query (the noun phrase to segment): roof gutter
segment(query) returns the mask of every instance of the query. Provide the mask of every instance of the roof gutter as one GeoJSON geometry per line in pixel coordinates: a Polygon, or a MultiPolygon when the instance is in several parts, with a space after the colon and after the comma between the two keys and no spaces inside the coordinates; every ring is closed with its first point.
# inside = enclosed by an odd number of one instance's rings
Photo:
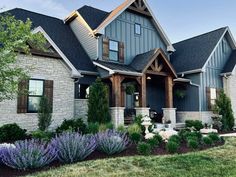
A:
{"type": "Polygon", "coordinates": [[[202,69],[197,69],[195,70],[191,70],[178,73],[177,74],[182,76],[183,77],[186,75],[190,74],[201,73],[205,71],[202,69]]]}

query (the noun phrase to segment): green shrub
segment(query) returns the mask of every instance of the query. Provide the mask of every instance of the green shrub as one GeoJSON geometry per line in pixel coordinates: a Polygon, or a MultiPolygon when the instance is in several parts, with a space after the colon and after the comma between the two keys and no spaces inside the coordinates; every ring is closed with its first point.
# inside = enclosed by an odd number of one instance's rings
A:
{"type": "Polygon", "coordinates": [[[97,122],[93,123],[88,123],[87,129],[86,133],[91,134],[95,134],[99,132],[99,123],[97,122]]]}
{"type": "Polygon", "coordinates": [[[202,138],[202,134],[199,132],[193,131],[195,132],[186,132],[184,136],[184,138],[187,142],[188,139],[194,139],[199,141],[199,143],[202,138]]]}
{"type": "Polygon", "coordinates": [[[234,117],[232,107],[231,101],[229,97],[222,91],[221,91],[219,95],[219,96],[216,101],[216,105],[219,115],[222,115],[222,125],[223,123],[222,129],[226,131],[232,130],[234,126],[234,117]]]}
{"type": "Polygon", "coordinates": [[[188,135],[189,130],[185,129],[181,129],[178,133],[178,134],[181,139],[181,140],[185,140],[186,138],[187,133],[188,135]]]}
{"type": "Polygon", "coordinates": [[[158,134],[154,134],[156,135],[152,138],[155,139],[159,142],[159,144],[163,142],[163,138],[158,134]]]}
{"type": "Polygon", "coordinates": [[[213,143],[212,139],[207,136],[205,138],[204,136],[202,140],[205,145],[212,145],[213,143]]]}
{"type": "Polygon", "coordinates": [[[181,141],[181,138],[177,135],[172,135],[169,139],[168,141],[173,141],[180,145],[181,141]]]}
{"type": "Polygon", "coordinates": [[[127,130],[128,130],[128,133],[131,134],[136,133],[141,134],[142,132],[141,128],[140,127],[137,123],[133,123],[135,124],[130,125],[127,130]]]}
{"type": "Polygon", "coordinates": [[[143,136],[139,133],[131,133],[133,134],[129,134],[129,137],[132,142],[137,143],[140,141],[141,141],[142,137],[143,136]]]}
{"type": "Polygon", "coordinates": [[[208,137],[212,139],[213,142],[219,142],[220,140],[220,136],[216,133],[210,133],[209,132],[208,137]]]}
{"type": "Polygon", "coordinates": [[[78,118],[76,119],[64,120],[62,124],[56,129],[56,133],[69,132],[67,131],[71,132],[75,132],[80,131],[78,132],[85,133],[86,131],[86,125],[83,121],[82,119],[78,118]]]}
{"type": "Polygon", "coordinates": [[[109,129],[113,129],[113,124],[111,123],[107,123],[105,124],[100,124],[99,127],[99,132],[104,132],[109,129]]]}
{"type": "Polygon", "coordinates": [[[128,132],[127,131],[126,127],[122,125],[120,125],[117,127],[117,131],[124,133],[128,132]]]}
{"type": "Polygon", "coordinates": [[[141,155],[146,155],[147,156],[151,154],[151,149],[152,149],[150,144],[144,142],[140,142],[139,144],[138,142],[137,149],[138,153],[141,155]]]}
{"type": "Polygon", "coordinates": [[[149,140],[148,138],[147,143],[150,144],[152,149],[158,147],[159,143],[158,139],[154,138],[150,139],[149,140]]]}
{"type": "Polygon", "coordinates": [[[108,87],[102,82],[100,78],[98,78],[90,87],[89,93],[88,106],[88,122],[91,123],[97,123],[95,122],[102,123],[107,123],[111,121],[111,117],[109,111],[109,100],[108,95],[109,95],[108,91],[108,87]]]}
{"type": "Polygon", "coordinates": [[[39,104],[38,115],[38,126],[39,130],[44,131],[48,129],[51,124],[52,120],[52,107],[47,97],[45,96],[43,96],[40,100],[39,104]]]}
{"type": "Polygon", "coordinates": [[[194,139],[188,139],[187,144],[188,147],[192,149],[197,149],[199,146],[198,140],[194,139]]]}
{"type": "Polygon", "coordinates": [[[1,127],[0,128],[0,142],[10,142],[18,140],[22,140],[26,138],[26,130],[25,130],[21,128],[15,123],[13,124],[8,124],[4,125],[1,127]]]}
{"type": "Polygon", "coordinates": [[[166,145],[166,150],[170,153],[176,153],[177,152],[179,148],[179,144],[177,142],[173,141],[168,141],[166,145]]]}
{"type": "Polygon", "coordinates": [[[186,128],[190,128],[194,127],[197,131],[200,131],[200,129],[204,128],[204,127],[201,121],[197,120],[186,120],[185,122],[185,126],[186,128]]]}
{"type": "Polygon", "coordinates": [[[54,134],[53,132],[45,131],[38,130],[36,131],[35,131],[31,133],[32,137],[32,138],[37,139],[38,139],[49,142],[52,138],[53,138],[54,134]]]}

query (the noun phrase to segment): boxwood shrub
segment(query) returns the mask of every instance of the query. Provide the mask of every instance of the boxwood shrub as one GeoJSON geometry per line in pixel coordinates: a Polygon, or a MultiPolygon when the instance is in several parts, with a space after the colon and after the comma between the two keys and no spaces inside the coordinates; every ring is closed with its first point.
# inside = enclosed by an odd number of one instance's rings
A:
{"type": "Polygon", "coordinates": [[[204,128],[204,127],[201,121],[197,120],[186,120],[185,122],[185,126],[186,128],[190,128],[194,127],[197,131],[200,131],[200,129],[204,128]]]}
{"type": "Polygon", "coordinates": [[[137,146],[137,150],[140,155],[146,155],[146,156],[150,155],[152,150],[151,145],[145,142],[139,142],[137,146]]]}

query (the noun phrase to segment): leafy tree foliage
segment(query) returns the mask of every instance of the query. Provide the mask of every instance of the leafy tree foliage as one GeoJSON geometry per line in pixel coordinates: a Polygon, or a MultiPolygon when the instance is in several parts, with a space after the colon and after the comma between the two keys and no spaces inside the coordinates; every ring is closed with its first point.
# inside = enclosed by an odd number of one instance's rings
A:
{"type": "Polygon", "coordinates": [[[18,84],[20,80],[27,78],[27,68],[22,68],[17,63],[17,54],[22,53],[29,54],[30,51],[28,43],[30,43],[42,50],[45,43],[45,39],[44,39],[42,34],[36,33],[38,34],[33,34],[31,30],[32,23],[29,19],[25,22],[16,19],[8,14],[4,13],[4,14],[0,15],[0,101],[8,99],[13,99],[18,91],[18,84]]]}
{"type": "Polygon", "coordinates": [[[223,91],[221,91],[219,97],[216,101],[216,103],[217,109],[220,115],[222,115],[222,121],[223,125],[222,129],[226,131],[232,130],[234,126],[234,118],[231,102],[230,98],[228,97],[227,96],[223,91]]]}
{"type": "Polygon", "coordinates": [[[95,123],[95,122],[102,123],[106,123],[110,122],[111,118],[110,119],[109,109],[108,90],[107,86],[102,83],[101,79],[97,79],[90,87],[88,103],[88,122],[92,122],[95,123]]]}

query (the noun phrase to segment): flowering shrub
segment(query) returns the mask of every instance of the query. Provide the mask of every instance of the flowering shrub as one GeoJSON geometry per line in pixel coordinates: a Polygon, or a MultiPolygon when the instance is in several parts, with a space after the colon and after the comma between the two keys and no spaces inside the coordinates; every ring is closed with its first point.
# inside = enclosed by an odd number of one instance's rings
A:
{"type": "Polygon", "coordinates": [[[57,156],[60,161],[64,163],[71,163],[80,161],[84,159],[92,153],[96,148],[96,141],[94,136],[92,135],[82,135],[78,133],[72,133],[66,132],[68,133],[64,133],[58,136],[52,140],[52,144],[55,148],[57,151],[57,156]]]}
{"type": "Polygon", "coordinates": [[[113,130],[108,130],[105,132],[101,132],[96,135],[96,138],[98,146],[98,150],[103,152],[109,155],[113,154],[118,153],[126,149],[128,144],[129,144],[129,139],[125,133],[121,133],[117,131],[113,130]]]}
{"type": "Polygon", "coordinates": [[[49,144],[44,143],[34,139],[32,140],[17,141],[14,145],[4,147],[1,154],[2,158],[2,162],[6,165],[12,168],[25,170],[28,169],[33,169],[42,167],[52,162],[56,157],[56,150],[49,144]]]}

